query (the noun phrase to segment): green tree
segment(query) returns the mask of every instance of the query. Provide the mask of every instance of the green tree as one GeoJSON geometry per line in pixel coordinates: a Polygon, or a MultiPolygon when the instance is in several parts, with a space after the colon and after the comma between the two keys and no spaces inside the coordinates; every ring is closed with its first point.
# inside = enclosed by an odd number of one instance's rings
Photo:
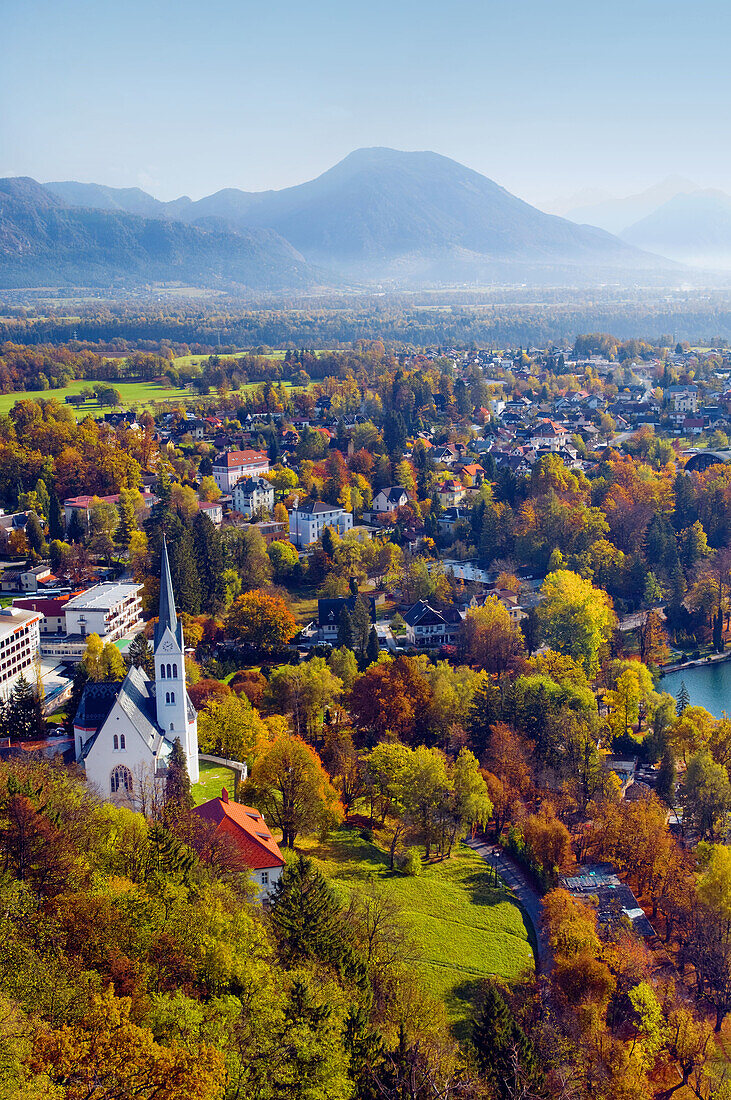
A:
{"type": "Polygon", "coordinates": [[[680,799],[684,809],[684,820],[696,828],[701,838],[714,841],[724,834],[729,812],[731,811],[731,786],[726,768],[714,761],[706,750],[701,750],[689,760],[681,789],[680,799]]]}
{"type": "Polygon", "coordinates": [[[536,1096],[543,1083],[543,1076],[537,1061],[533,1045],[519,1026],[499,990],[492,983],[487,989],[473,1025],[472,1038],[480,1066],[492,1089],[492,1093],[497,1100],[513,1100],[517,1097],[536,1096]]]}
{"type": "Polygon", "coordinates": [[[40,697],[36,688],[21,675],[11,691],[9,698],[3,706],[3,725],[7,736],[14,741],[31,741],[44,737],[46,732],[40,697]]]}
{"type": "Polygon", "coordinates": [[[192,539],[196,566],[200,585],[202,610],[213,615],[222,608],[225,598],[225,583],[223,577],[225,561],[221,537],[211,519],[200,511],[193,521],[192,539]]]}
{"type": "Polygon", "coordinates": [[[194,615],[200,614],[201,608],[201,586],[198,570],[193,540],[189,531],[185,529],[181,536],[171,547],[170,560],[171,573],[178,610],[194,615]]]}
{"type": "Polygon", "coordinates": [[[673,807],[676,801],[675,793],[676,783],[676,771],[675,760],[670,748],[666,747],[662,756],[656,783],[656,793],[668,806],[673,807]]]}
{"type": "Polygon", "coordinates": [[[372,625],[370,631],[365,654],[365,663],[370,664],[377,660],[380,652],[380,645],[375,625],[372,625]]]}
{"type": "Polygon", "coordinates": [[[690,696],[684,680],[682,680],[677,697],[677,713],[680,717],[690,704],[690,696]]]}
{"type": "Polygon", "coordinates": [[[587,675],[594,676],[597,670],[600,649],[608,642],[616,621],[609,597],[577,574],[567,570],[560,570],[546,576],[541,589],[542,599],[537,610],[539,624],[543,639],[552,648],[573,658],[583,666],[587,675]]]}
{"type": "Polygon", "coordinates": [[[344,604],[341,611],[338,622],[337,637],[337,644],[339,648],[346,647],[352,651],[354,648],[354,634],[352,617],[346,604],[344,604]]]}
{"type": "Polygon", "coordinates": [[[278,941],[280,954],[287,966],[308,960],[332,963],[342,950],[343,938],[339,907],[332,888],[312,860],[300,855],[285,867],[270,897],[270,919],[278,941]]]}
{"type": "Polygon", "coordinates": [[[129,667],[134,667],[142,669],[150,678],[154,678],[154,655],[151,647],[143,631],[140,631],[133,639],[127,649],[125,656],[125,660],[129,667]]]}

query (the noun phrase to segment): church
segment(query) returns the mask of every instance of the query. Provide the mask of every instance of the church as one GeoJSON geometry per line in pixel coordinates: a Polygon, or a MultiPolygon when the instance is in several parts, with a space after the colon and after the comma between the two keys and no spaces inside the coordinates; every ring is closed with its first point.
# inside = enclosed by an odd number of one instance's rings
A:
{"type": "Polygon", "coordinates": [[[185,753],[191,784],[199,779],[197,727],[197,715],[186,690],[183,629],[177,617],[166,543],[163,541],[158,622],[154,631],[154,679],[150,679],[144,671],[133,666],[122,682],[87,682],[74,721],[75,753],[77,762],[84,767],[88,780],[102,797],[140,809],[148,808],[154,800],[156,787],[164,781],[167,764],[175,739],[179,738],[185,753]]]}

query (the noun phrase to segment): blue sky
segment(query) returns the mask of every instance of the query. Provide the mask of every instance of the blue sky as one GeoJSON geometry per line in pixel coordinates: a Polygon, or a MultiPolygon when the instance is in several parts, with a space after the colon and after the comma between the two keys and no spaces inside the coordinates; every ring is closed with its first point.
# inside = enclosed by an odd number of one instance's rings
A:
{"type": "Polygon", "coordinates": [[[143,188],[166,200],[187,192],[193,199],[229,185],[251,190],[291,185],[318,174],[355,148],[372,145],[435,150],[471,166],[532,201],[593,186],[624,194],[677,172],[703,185],[731,190],[731,86],[726,59],[731,32],[731,4],[722,0],[554,0],[356,0],[198,0],[5,0],[2,17],[3,63],[0,69],[0,175],[29,175],[41,180],[74,179],[143,188]]]}

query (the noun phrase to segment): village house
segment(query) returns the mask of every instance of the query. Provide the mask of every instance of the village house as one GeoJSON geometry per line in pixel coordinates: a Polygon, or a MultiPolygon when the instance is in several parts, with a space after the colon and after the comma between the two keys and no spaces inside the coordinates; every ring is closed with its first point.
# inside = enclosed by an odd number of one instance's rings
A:
{"type": "Polygon", "coordinates": [[[285,862],[281,852],[260,812],[256,809],[230,799],[228,791],[223,787],[221,797],[212,799],[195,808],[193,812],[204,821],[214,827],[215,835],[229,838],[250,870],[261,900],[268,898],[280,878],[285,862]]]}
{"type": "Polygon", "coordinates": [[[372,511],[379,513],[385,513],[393,511],[397,508],[406,505],[409,499],[406,490],[400,486],[392,486],[381,489],[373,498],[372,511]]]}
{"type": "Polygon", "coordinates": [[[290,541],[298,548],[310,546],[321,537],[325,527],[333,527],[341,536],[353,528],[353,518],[351,513],[345,511],[340,507],[317,501],[301,509],[297,507],[289,512],[290,541]]]}
{"type": "Polygon", "coordinates": [[[244,478],[256,477],[268,472],[270,467],[268,456],[263,452],[251,450],[230,450],[218,455],[213,462],[212,474],[219,489],[225,493],[230,493],[238,481],[244,478]]]}
{"type": "Polygon", "coordinates": [[[463,619],[456,607],[449,607],[443,610],[437,610],[421,599],[405,612],[403,616],[407,628],[406,633],[408,644],[418,649],[435,648],[449,644],[456,644],[463,619]]]}
{"type": "Polygon", "coordinates": [[[246,478],[236,483],[232,491],[233,507],[235,511],[248,518],[260,510],[272,511],[274,504],[274,489],[271,483],[260,477],[255,478],[246,478]]]}

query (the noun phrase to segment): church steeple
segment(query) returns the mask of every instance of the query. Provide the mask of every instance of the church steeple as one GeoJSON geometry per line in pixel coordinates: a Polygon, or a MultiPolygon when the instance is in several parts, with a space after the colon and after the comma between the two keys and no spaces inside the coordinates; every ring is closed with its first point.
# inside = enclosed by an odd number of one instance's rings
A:
{"type": "Polygon", "coordinates": [[[158,725],[170,744],[178,737],[186,755],[189,775],[193,783],[198,781],[197,717],[187,694],[186,685],[184,640],[182,624],[177,618],[171,572],[166,542],[163,538],[161,561],[159,615],[154,636],[155,692],[158,725]]]}
{"type": "Polygon", "coordinates": [[[170,566],[166,540],[163,535],[161,563],[159,606],[158,622],[155,628],[154,644],[156,648],[167,628],[178,641],[181,647],[183,643],[182,630],[177,618],[170,566]]]}

